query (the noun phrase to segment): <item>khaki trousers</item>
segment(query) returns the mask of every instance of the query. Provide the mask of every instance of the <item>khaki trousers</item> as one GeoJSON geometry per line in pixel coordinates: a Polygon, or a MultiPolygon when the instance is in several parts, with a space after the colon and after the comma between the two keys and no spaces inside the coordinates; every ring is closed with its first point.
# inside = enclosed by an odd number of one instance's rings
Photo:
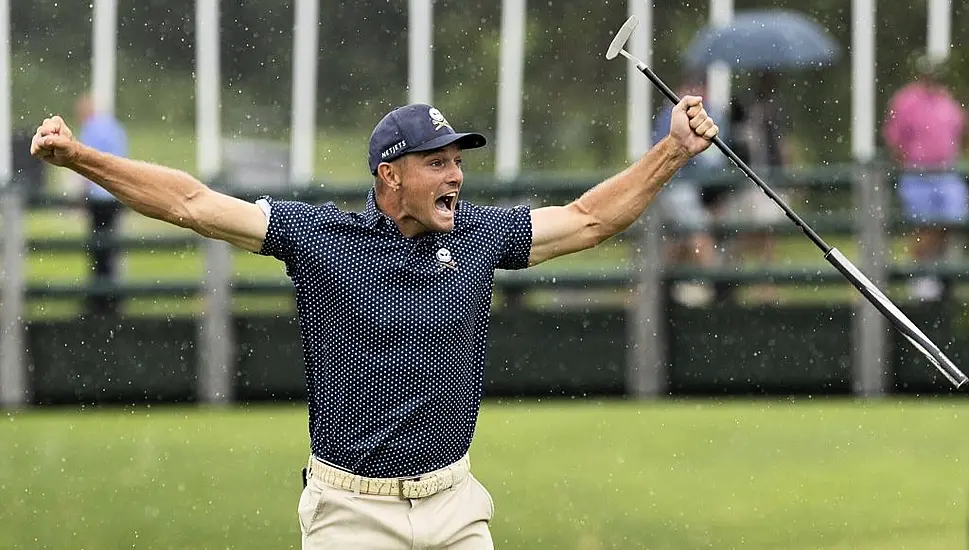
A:
{"type": "Polygon", "coordinates": [[[303,550],[342,550],[346,549],[391,550],[444,549],[465,550],[494,549],[489,525],[494,513],[493,501],[487,490],[470,473],[467,457],[449,467],[427,475],[423,478],[445,474],[446,483],[432,483],[419,487],[409,482],[404,485],[407,495],[401,496],[401,487],[396,480],[370,479],[342,472],[312,459],[308,468],[307,483],[300,497],[298,508],[303,550]],[[406,498],[415,494],[415,488],[420,494],[433,493],[419,498],[406,498]]]}

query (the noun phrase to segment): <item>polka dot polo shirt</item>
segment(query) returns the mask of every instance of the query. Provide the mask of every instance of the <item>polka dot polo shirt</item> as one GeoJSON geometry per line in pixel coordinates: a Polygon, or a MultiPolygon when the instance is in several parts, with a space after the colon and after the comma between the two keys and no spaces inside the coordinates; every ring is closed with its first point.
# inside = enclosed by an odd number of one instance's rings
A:
{"type": "Polygon", "coordinates": [[[295,287],[306,374],[311,450],[317,458],[357,474],[372,477],[404,477],[436,470],[460,459],[470,446],[480,405],[494,270],[526,268],[533,235],[528,207],[498,208],[459,202],[453,231],[406,238],[393,221],[377,209],[372,188],[363,213],[341,211],[332,202],[319,206],[264,197],[270,208],[269,228],[261,253],[282,260],[295,287]]]}

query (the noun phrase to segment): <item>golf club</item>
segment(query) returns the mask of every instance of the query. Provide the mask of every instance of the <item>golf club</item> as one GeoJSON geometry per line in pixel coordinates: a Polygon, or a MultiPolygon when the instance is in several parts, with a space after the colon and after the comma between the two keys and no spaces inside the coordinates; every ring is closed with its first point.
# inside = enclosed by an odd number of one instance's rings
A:
{"type": "MultiPolygon", "coordinates": [[[[957,389],[969,380],[966,376],[952,361],[853,264],[839,251],[829,245],[806,223],[733,151],[722,140],[718,135],[711,140],[717,147],[782,209],[787,216],[824,254],[824,258],[831,264],[911,342],[957,389]]],[[[605,54],[606,59],[612,60],[620,54],[636,64],[636,68],[648,78],[674,105],[679,103],[680,99],[646,64],[625,50],[624,46],[639,23],[637,16],[630,16],[616,34],[605,54]]]]}

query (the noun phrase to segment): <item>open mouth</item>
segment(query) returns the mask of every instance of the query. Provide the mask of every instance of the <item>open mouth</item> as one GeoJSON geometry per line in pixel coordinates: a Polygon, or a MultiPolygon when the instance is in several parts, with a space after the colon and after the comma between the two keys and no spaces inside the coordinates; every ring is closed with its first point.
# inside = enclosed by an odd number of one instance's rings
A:
{"type": "Polygon", "coordinates": [[[439,212],[447,214],[452,214],[456,206],[458,191],[453,191],[437,198],[435,202],[435,207],[439,212]]]}

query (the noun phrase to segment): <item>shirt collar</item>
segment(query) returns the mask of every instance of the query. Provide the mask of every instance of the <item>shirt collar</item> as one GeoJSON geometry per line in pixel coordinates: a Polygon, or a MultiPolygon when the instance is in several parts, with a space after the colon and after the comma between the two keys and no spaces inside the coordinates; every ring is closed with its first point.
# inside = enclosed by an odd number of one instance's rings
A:
{"type": "Polygon", "coordinates": [[[376,202],[375,189],[371,188],[368,193],[366,203],[363,214],[365,225],[370,228],[377,228],[382,222],[391,226],[396,229],[396,224],[387,216],[378,209],[376,202]]]}

